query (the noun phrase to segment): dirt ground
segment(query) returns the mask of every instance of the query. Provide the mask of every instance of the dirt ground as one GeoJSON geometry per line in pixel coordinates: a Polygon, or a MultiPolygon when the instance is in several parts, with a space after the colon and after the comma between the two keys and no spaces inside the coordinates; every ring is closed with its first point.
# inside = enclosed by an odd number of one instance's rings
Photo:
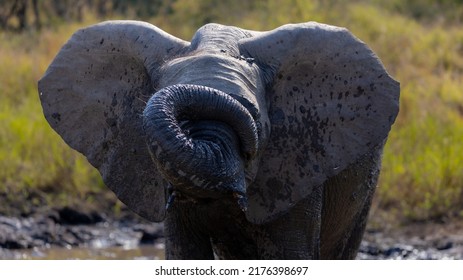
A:
{"type": "MultiPolygon", "coordinates": [[[[19,256],[28,258],[38,251],[42,252],[39,256],[46,258],[46,252],[50,247],[59,248],[85,248],[101,250],[112,250],[119,247],[143,248],[152,244],[162,245],[163,239],[162,225],[150,223],[138,217],[122,205],[117,215],[107,209],[115,209],[115,198],[110,195],[110,200],[106,197],[101,197],[90,205],[84,205],[57,207],[52,208],[45,206],[37,207],[31,206],[20,210],[20,204],[10,204],[7,213],[0,211],[0,259],[16,258],[16,252],[21,252],[19,256]]],[[[371,218],[358,254],[358,259],[456,259],[463,260],[463,219],[448,219],[444,221],[432,222],[408,223],[404,225],[398,225],[391,221],[379,220],[377,215],[371,218]]],[[[143,256],[143,251],[141,257],[150,258],[151,255],[143,256]]]]}
{"type": "Polygon", "coordinates": [[[463,220],[459,219],[450,219],[444,222],[429,222],[411,223],[406,225],[380,230],[367,228],[358,256],[359,259],[456,259],[463,260],[463,220]]]}

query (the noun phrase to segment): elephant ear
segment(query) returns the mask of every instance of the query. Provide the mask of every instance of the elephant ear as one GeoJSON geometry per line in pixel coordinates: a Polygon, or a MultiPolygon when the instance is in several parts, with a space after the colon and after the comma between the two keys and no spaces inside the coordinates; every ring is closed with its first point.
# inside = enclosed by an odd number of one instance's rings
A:
{"type": "Polygon", "coordinates": [[[176,54],[189,44],[166,33],[150,24],[132,21],[109,21],[77,31],[61,49],[38,84],[39,92],[44,114],[51,127],[61,136],[68,145],[85,155],[90,163],[99,170],[105,184],[131,209],[143,217],[153,221],[162,221],[165,214],[165,186],[152,161],[145,143],[142,127],[142,112],[153,90],[155,71],[167,58],[176,54]]]}
{"type": "Polygon", "coordinates": [[[285,25],[277,29],[240,41],[240,50],[244,56],[252,57],[265,72],[268,86],[267,99],[269,103],[269,117],[271,124],[271,133],[255,182],[248,190],[249,205],[247,215],[248,219],[256,223],[261,223],[286,212],[299,201],[309,195],[314,187],[322,185],[327,179],[336,175],[369,151],[376,148],[384,142],[398,113],[400,85],[390,77],[380,61],[368,47],[345,29],[311,22],[311,23],[285,25]]]}

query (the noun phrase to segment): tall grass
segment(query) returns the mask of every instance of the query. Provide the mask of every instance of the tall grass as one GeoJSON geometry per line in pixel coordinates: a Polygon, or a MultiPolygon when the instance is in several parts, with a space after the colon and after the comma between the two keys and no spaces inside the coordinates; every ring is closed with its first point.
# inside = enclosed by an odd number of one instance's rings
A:
{"type": "MultiPolygon", "coordinates": [[[[457,1],[439,1],[443,17],[448,14],[448,19],[444,20],[429,12],[433,5],[421,5],[419,1],[372,1],[303,1],[299,0],[219,1],[206,0],[198,1],[177,0],[168,2],[163,9],[170,11],[153,17],[150,21],[176,36],[189,40],[197,28],[208,22],[216,22],[259,30],[268,30],[289,22],[300,22],[313,20],[346,27],[366,43],[376,52],[392,75],[401,82],[401,109],[386,146],[374,213],[378,215],[387,215],[404,220],[421,220],[450,216],[463,216],[463,30],[459,22],[457,10],[463,10],[460,6],[453,6],[457,1]]],[[[98,174],[82,156],[68,148],[50,128],[43,117],[36,90],[36,83],[61,46],[79,26],[94,23],[96,19],[89,19],[81,24],[64,25],[37,33],[10,34],[0,33],[1,46],[0,51],[0,93],[2,100],[0,104],[0,192],[11,195],[31,192],[60,193],[63,200],[73,197],[85,198],[87,193],[104,191],[98,174]]]]}

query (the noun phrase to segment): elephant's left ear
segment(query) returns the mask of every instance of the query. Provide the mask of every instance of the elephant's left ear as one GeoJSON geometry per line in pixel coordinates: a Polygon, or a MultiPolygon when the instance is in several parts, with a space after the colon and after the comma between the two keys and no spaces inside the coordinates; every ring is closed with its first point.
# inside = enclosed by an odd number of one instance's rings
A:
{"type": "Polygon", "coordinates": [[[285,212],[293,205],[311,193],[313,188],[322,184],[329,178],[336,175],[349,165],[357,161],[360,157],[384,142],[398,113],[400,85],[390,77],[375,54],[362,42],[345,29],[316,23],[286,25],[271,31],[240,41],[240,50],[243,56],[253,57],[255,62],[265,71],[268,89],[267,96],[271,126],[271,135],[256,178],[255,184],[248,189],[249,203],[248,219],[257,223],[266,221],[285,212]]]}
{"type": "Polygon", "coordinates": [[[38,84],[39,92],[44,114],[50,125],[63,139],[68,145],[85,155],[90,163],[99,170],[104,182],[130,209],[149,220],[160,221],[165,218],[165,184],[150,157],[142,127],[142,114],[148,100],[154,91],[153,85],[157,82],[157,71],[163,63],[183,50],[190,44],[175,37],[148,23],[133,21],[107,21],[77,31],[61,49],[38,84]]]}

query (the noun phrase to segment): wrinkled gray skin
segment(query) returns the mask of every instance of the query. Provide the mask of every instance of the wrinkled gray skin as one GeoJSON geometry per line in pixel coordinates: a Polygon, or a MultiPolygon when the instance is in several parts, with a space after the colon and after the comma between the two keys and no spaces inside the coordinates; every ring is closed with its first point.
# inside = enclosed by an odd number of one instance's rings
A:
{"type": "Polygon", "coordinates": [[[91,164],[99,170],[106,185],[135,212],[152,221],[165,221],[166,255],[168,259],[211,259],[215,257],[227,259],[354,259],[361,240],[380,169],[382,148],[398,112],[399,84],[390,77],[374,53],[345,29],[316,23],[289,24],[265,33],[214,24],[205,25],[197,31],[191,42],[180,40],[147,23],[128,21],[109,21],[77,31],[60,51],[39,83],[39,92],[46,119],[70,146],[85,155],[91,164]]]}

